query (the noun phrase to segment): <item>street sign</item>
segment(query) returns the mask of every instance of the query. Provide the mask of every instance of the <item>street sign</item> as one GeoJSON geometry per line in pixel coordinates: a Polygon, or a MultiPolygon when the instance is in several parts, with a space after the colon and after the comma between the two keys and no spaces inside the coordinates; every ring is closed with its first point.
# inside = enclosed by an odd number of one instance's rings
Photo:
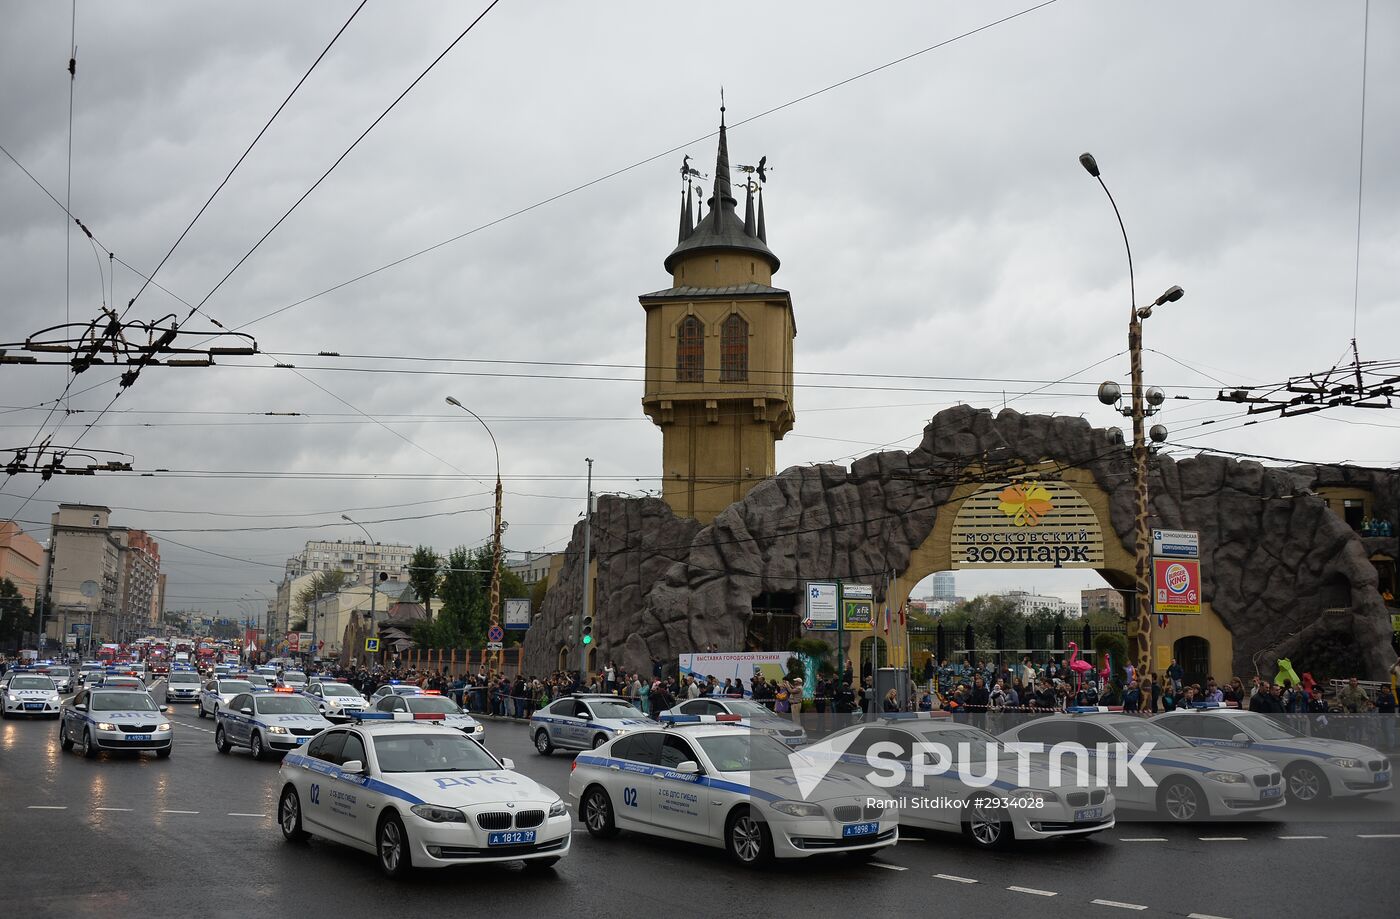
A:
{"type": "Polygon", "coordinates": [[[842,628],[846,630],[869,630],[873,628],[873,586],[866,584],[845,584],[841,592],[842,608],[841,612],[842,628]]]}
{"type": "Polygon", "coordinates": [[[504,640],[504,631],[499,624],[494,624],[489,628],[487,637],[489,642],[498,645],[504,640]]]}
{"type": "Polygon", "coordinates": [[[488,641],[487,646],[487,651],[503,651],[503,643],[500,641],[488,641]]]}
{"type": "Polygon", "coordinates": [[[1153,559],[1155,611],[1159,614],[1197,614],[1201,613],[1200,578],[1199,562],[1195,560],[1177,559],[1153,559]]]}
{"type": "Polygon", "coordinates": [[[377,638],[367,638],[365,641],[365,651],[371,653],[376,653],[380,650],[379,648],[380,640],[377,638]]]}
{"type": "Polygon", "coordinates": [[[504,602],[504,628],[509,629],[526,629],[530,626],[531,611],[529,598],[507,598],[504,602]]]}
{"type": "Polygon", "coordinates": [[[838,615],[837,585],[833,582],[808,582],[806,586],[806,614],[802,625],[809,631],[832,631],[837,629],[838,615]]]}
{"type": "Polygon", "coordinates": [[[71,647],[76,647],[78,637],[76,633],[69,633],[64,636],[66,646],[71,647]]]}
{"type": "Polygon", "coordinates": [[[1194,559],[1199,558],[1199,534],[1195,531],[1182,531],[1154,529],[1152,533],[1153,546],[1152,555],[1157,558],[1185,558],[1194,559]]]}

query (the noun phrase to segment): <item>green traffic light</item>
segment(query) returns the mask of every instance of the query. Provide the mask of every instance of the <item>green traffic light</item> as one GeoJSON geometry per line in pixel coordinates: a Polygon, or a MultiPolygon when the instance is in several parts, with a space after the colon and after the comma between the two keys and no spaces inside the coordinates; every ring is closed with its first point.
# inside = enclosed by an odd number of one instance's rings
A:
{"type": "Polygon", "coordinates": [[[584,645],[591,644],[593,639],[591,635],[585,635],[583,638],[584,645]]]}

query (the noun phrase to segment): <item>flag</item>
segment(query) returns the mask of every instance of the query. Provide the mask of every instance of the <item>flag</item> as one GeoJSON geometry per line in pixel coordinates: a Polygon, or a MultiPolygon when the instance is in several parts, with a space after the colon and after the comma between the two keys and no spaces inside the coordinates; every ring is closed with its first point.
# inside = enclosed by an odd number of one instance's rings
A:
{"type": "Polygon", "coordinates": [[[900,625],[903,626],[906,624],[907,605],[907,601],[902,603],[899,612],[899,617],[900,625]]]}
{"type": "Polygon", "coordinates": [[[892,627],[891,620],[891,613],[889,604],[887,603],[884,610],[884,630],[888,633],[890,632],[892,627]]]}
{"type": "Polygon", "coordinates": [[[1165,628],[1168,622],[1168,614],[1158,614],[1158,626],[1165,628]]]}

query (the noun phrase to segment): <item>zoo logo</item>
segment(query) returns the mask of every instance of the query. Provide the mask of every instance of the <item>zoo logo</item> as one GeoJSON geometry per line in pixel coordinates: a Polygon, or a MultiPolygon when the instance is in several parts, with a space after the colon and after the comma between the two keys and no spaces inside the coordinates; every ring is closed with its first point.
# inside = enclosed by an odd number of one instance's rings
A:
{"type": "Polygon", "coordinates": [[[1011,484],[1000,493],[998,511],[1011,518],[1016,526],[1036,526],[1039,520],[1055,509],[1050,492],[1042,485],[1037,483],[1011,484]]]}

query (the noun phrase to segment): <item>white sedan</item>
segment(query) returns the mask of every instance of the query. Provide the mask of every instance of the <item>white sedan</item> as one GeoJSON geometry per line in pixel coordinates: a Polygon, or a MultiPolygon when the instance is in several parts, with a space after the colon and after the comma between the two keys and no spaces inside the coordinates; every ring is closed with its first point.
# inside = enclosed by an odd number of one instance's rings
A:
{"type": "Polygon", "coordinates": [[[206,682],[199,696],[198,714],[200,718],[209,717],[217,718],[220,708],[227,705],[236,695],[253,692],[253,685],[246,679],[216,678],[206,682]]]}
{"type": "Polygon", "coordinates": [[[558,794],[514,770],[511,760],[498,760],[476,741],[460,731],[415,715],[413,719],[369,713],[357,716],[354,723],[325,730],[303,749],[291,752],[282,760],[277,820],[285,839],[295,842],[314,835],[375,854],[384,873],[399,878],[414,869],[521,860],[531,868],[549,868],[570,851],[572,819],[558,794]]]}
{"type": "Polygon", "coordinates": [[[674,726],[632,730],[576,757],[568,788],[589,833],[596,838],[609,838],[624,829],[726,849],[736,862],[753,867],[776,857],[788,859],[843,852],[865,858],[898,841],[897,813],[880,805],[881,793],[866,782],[831,771],[807,786],[796,770],[813,765],[767,734],[715,720],[734,716],[662,716],[674,726]]]}
{"type": "Polygon", "coordinates": [[[53,679],[46,674],[19,672],[8,673],[0,682],[0,716],[7,718],[18,716],[38,716],[58,718],[60,709],[60,695],[53,679]]]}

